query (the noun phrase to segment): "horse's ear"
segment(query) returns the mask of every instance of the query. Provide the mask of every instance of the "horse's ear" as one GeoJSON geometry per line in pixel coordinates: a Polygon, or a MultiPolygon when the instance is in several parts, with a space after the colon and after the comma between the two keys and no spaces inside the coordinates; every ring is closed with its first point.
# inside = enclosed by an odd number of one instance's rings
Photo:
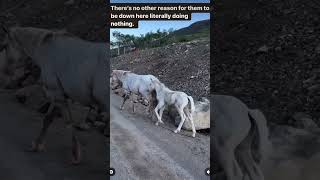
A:
{"type": "Polygon", "coordinates": [[[121,70],[113,70],[112,73],[112,75],[116,76],[115,77],[119,79],[123,76],[124,72],[121,70]]]}
{"type": "Polygon", "coordinates": [[[118,70],[112,70],[112,73],[110,74],[118,76],[120,73],[120,71],[118,70]]]}

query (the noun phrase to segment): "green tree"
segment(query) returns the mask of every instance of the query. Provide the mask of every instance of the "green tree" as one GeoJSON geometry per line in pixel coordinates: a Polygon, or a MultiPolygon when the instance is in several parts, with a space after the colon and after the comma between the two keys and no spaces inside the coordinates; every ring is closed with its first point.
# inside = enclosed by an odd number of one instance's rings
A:
{"type": "Polygon", "coordinates": [[[125,41],[124,36],[125,35],[117,31],[114,31],[112,34],[114,38],[115,36],[116,41],[114,42],[112,42],[112,44],[118,47],[118,55],[120,55],[120,47],[123,46],[123,45],[125,41]]]}

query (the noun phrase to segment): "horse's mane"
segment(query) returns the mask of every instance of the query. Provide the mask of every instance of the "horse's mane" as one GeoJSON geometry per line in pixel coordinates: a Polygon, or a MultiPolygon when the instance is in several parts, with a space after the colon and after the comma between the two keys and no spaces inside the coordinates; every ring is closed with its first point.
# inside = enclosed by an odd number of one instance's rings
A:
{"type": "Polygon", "coordinates": [[[76,38],[80,39],[78,37],[71,33],[64,30],[56,30],[58,31],[53,31],[55,36],[59,36],[70,37],[76,38]]]}
{"type": "Polygon", "coordinates": [[[52,29],[48,31],[52,31],[53,32],[55,37],[69,37],[80,40],[85,40],[83,39],[82,39],[70,32],[65,29],[52,29]]]}
{"type": "Polygon", "coordinates": [[[58,37],[68,37],[77,39],[81,40],[81,39],[63,29],[58,30],[54,30],[44,29],[32,27],[11,27],[8,34],[10,39],[14,41],[19,44],[19,48],[23,51],[29,56],[31,57],[33,55],[35,48],[37,48],[43,44],[44,43],[55,39],[58,37]]]}
{"type": "Polygon", "coordinates": [[[27,33],[34,37],[38,35],[38,36],[41,35],[52,34],[53,36],[53,38],[60,37],[70,37],[78,39],[81,39],[79,38],[73,34],[69,32],[64,29],[45,29],[33,27],[13,27],[9,29],[13,32],[17,31],[17,32],[21,33],[22,28],[24,32],[22,33],[27,33]],[[19,31],[20,29],[20,32],[19,31]]]}
{"type": "Polygon", "coordinates": [[[155,83],[159,85],[160,89],[167,91],[171,91],[165,84],[158,81],[154,81],[155,83]]]}

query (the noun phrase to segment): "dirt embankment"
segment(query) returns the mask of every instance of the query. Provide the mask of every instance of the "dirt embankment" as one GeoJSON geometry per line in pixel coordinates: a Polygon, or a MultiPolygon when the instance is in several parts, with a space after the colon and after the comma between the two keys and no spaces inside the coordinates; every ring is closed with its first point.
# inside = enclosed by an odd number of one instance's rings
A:
{"type": "Polygon", "coordinates": [[[319,17],[320,5],[317,1],[311,0],[301,1],[295,0],[279,1],[281,0],[263,1],[265,0],[257,1],[247,0],[239,2],[231,0],[227,0],[222,3],[216,3],[215,20],[213,31],[214,39],[213,45],[215,54],[211,69],[212,84],[213,84],[212,92],[219,94],[226,94],[233,95],[241,99],[251,107],[262,109],[266,115],[268,120],[280,124],[290,124],[290,117],[296,112],[304,112],[312,116],[312,118],[320,125],[320,60],[320,21],[319,17]],[[313,76],[315,78],[307,83],[302,83],[313,76]]]}
{"type": "Polygon", "coordinates": [[[193,96],[196,99],[202,97],[209,97],[210,93],[209,75],[210,61],[210,47],[208,39],[200,39],[189,42],[173,44],[162,47],[138,51],[116,57],[111,59],[111,69],[116,69],[129,70],[135,73],[142,74],[151,74],[157,77],[168,87],[173,90],[182,91],[193,96]]]}
{"type": "Polygon", "coordinates": [[[320,150],[319,146],[320,104],[320,60],[320,26],[319,15],[320,5],[317,1],[311,0],[300,1],[296,0],[273,0],[269,1],[263,0],[246,0],[242,1],[227,0],[215,3],[215,18],[213,30],[214,41],[212,42],[214,55],[211,66],[212,93],[233,95],[245,102],[249,107],[261,109],[267,117],[270,133],[270,139],[274,147],[273,152],[267,158],[270,167],[264,168],[265,179],[318,179],[318,171],[314,168],[319,166],[318,159],[320,150]]]}
{"type": "MultiPolygon", "coordinates": [[[[65,29],[79,37],[86,40],[97,41],[102,41],[106,42],[109,38],[109,34],[106,32],[107,16],[106,12],[107,8],[104,0],[87,0],[83,1],[71,0],[50,0],[46,1],[42,0],[24,0],[20,1],[16,0],[4,0],[0,2],[0,22],[1,22],[8,26],[12,26],[16,25],[23,26],[29,26],[50,29],[65,29]]],[[[4,31],[3,33],[1,30],[0,36],[2,40],[4,31]]]]}

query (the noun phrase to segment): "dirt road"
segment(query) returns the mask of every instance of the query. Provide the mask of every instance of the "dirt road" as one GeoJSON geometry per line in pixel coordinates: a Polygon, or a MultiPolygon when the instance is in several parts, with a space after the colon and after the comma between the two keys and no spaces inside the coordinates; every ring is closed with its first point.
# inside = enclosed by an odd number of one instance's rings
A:
{"type": "Polygon", "coordinates": [[[164,118],[165,125],[156,126],[152,120],[147,116],[143,109],[138,109],[134,115],[128,106],[121,112],[119,108],[121,102],[121,98],[115,95],[111,94],[111,124],[110,128],[111,132],[111,155],[111,167],[115,168],[116,174],[111,179],[143,179],[195,179],[199,180],[204,179],[210,179],[205,174],[205,168],[209,167],[209,157],[210,152],[209,145],[210,141],[209,137],[198,133],[195,138],[191,138],[191,132],[181,131],[181,134],[174,134],[172,131],[175,127],[164,118]]]}
{"type": "Polygon", "coordinates": [[[33,153],[25,151],[29,147],[33,138],[38,134],[41,124],[42,115],[28,109],[24,106],[17,103],[14,97],[11,93],[5,93],[0,91],[0,119],[1,123],[0,128],[0,179],[7,180],[68,180],[89,180],[87,179],[97,180],[106,179],[107,175],[106,167],[106,144],[104,136],[93,130],[79,133],[79,137],[83,152],[83,163],[78,166],[73,166],[69,164],[70,159],[71,141],[70,133],[62,120],[58,119],[54,121],[48,133],[46,151],[41,153],[33,153]]]}

